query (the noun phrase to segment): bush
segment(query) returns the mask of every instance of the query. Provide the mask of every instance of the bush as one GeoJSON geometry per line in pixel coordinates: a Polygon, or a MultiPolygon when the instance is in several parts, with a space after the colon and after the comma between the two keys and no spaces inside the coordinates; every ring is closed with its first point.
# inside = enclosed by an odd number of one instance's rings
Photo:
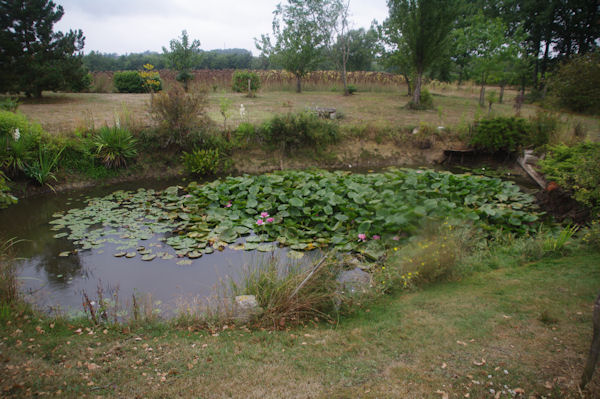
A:
{"type": "Polygon", "coordinates": [[[192,132],[207,129],[210,125],[210,120],[207,115],[207,110],[208,102],[206,93],[203,90],[195,93],[186,93],[180,86],[172,86],[168,91],[159,93],[153,97],[150,107],[150,112],[153,118],[159,125],[159,133],[165,146],[172,144],[182,147],[189,144],[189,137],[192,132]]]}
{"type": "Polygon", "coordinates": [[[352,95],[353,94],[358,91],[358,90],[356,86],[352,84],[348,84],[347,87],[348,94],[352,95]]]}
{"type": "Polygon", "coordinates": [[[205,175],[214,175],[218,173],[227,171],[230,167],[231,162],[220,152],[218,148],[213,149],[195,149],[190,153],[184,152],[181,158],[188,173],[204,176],[205,175]]]}
{"type": "Polygon", "coordinates": [[[324,120],[312,113],[305,112],[303,113],[293,114],[289,113],[283,116],[277,115],[270,120],[262,124],[259,130],[260,135],[269,146],[278,147],[284,152],[288,154],[291,150],[300,149],[304,147],[312,148],[323,147],[337,142],[339,134],[339,127],[337,123],[328,120],[324,120]]]}
{"type": "Polygon", "coordinates": [[[135,71],[123,71],[114,73],[113,83],[118,92],[125,93],[145,93],[151,91],[160,91],[162,88],[162,82],[158,73],[151,70],[146,70],[141,72],[135,71]]]}
{"type": "Polygon", "coordinates": [[[135,147],[136,141],[128,130],[116,127],[109,127],[105,126],[94,135],[92,140],[96,148],[97,155],[101,160],[104,165],[108,168],[119,168],[127,166],[127,160],[137,156],[137,151],[135,147]]]}
{"type": "Polygon", "coordinates": [[[59,159],[63,150],[55,151],[44,146],[40,145],[38,148],[38,157],[25,167],[25,173],[28,177],[36,181],[41,186],[46,185],[52,189],[53,189],[49,182],[51,180],[57,181],[54,171],[58,164],[59,159]]]}
{"type": "Polygon", "coordinates": [[[18,98],[7,97],[0,99],[0,110],[14,112],[16,112],[17,108],[18,108],[19,104],[18,98]]]}
{"type": "Polygon", "coordinates": [[[253,142],[257,139],[257,130],[253,124],[246,122],[242,122],[244,123],[240,123],[234,132],[234,137],[237,144],[243,147],[248,145],[253,142]]]}
{"type": "Polygon", "coordinates": [[[470,141],[471,145],[480,150],[492,153],[501,151],[508,152],[515,152],[520,148],[531,143],[530,134],[530,127],[525,119],[513,117],[498,117],[490,119],[483,119],[476,123],[474,130],[474,134],[470,141]]]}
{"type": "Polygon", "coordinates": [[[86,73],[88,74],[84,75],[82,79],[72,82],[72,86],[71,89],[75,92],[85,92],[89,91],[94,79],[91,73],[86,73]]]}
{"type": "Polygon", "coordinates": [[[433,109],[434,107],[433,102],[433,98],[432,96],[427,89],[423,88],[421,91],[420,102],[419,104],[416,104],[411,100],[407,105],[408,108],[414,110],[424,110],[433,109]]]}
{"type": "Polygon", "coordinates": [[[261,84],[260,79],[257,73],[251,71],[245,70],[237,70],[233,73],[232,82],[232,90],[239,93],[248,92],[248,80],[250,80],[250,90],[253,94],[260,88],[261,84]]]}
{"type": "Polygon", "coordinates": [[[600,112],[600,51],[583,55],[574,58],[560,65],[558,69],[549,79],[548,85],[550,93],[557,97],[558,104],[562,107],[577,112],[597,114],[600,112]]]}
{"type": "Polygon", "coordinates": [[[529,134],[530,138],[529,143],[535,147],[541,147],[549,143],[551,139],[556,136],[559,124],[559,120],[557,116],[548,112],[537,112],[534,118],[530,118],[529,125],[530,125],[529,134]]]}
{"type": "Polygon", "coordinates": [[[559,145],[551,147],[545,159],[539,161],[542,172],[546,174],[546,179],[550,181],[554,181],[567,190],[572,192],[573,196],[576,200],[589,207],[597,214],[600,210],[600,143],[583,142],[571,147],[564,145],[559,145]]]}
{"type": "Polygon", "coordinates": [[[26,166],[35,156],[35,152],[41,141],[41,138],[44,132],[39,124],[29,122],[24,115],[7,111],[0,111],[0,168],[4,169],[9,174],[14,176],[20,171],[24,171],[26,166]]]}

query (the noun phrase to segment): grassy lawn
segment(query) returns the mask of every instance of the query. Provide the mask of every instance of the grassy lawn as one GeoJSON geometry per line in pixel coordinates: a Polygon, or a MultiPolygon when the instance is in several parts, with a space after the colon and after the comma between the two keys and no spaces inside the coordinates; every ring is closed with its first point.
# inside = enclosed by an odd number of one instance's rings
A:
{"type": "MultiPolygon", "coordinates": [[[[285,331],[249,331],[242,328],[203,332],[164,325],[126,328],[96,328],[73,322],[39,320],[26,313],[16,316],[4,315],[0,326],[0,390],[5,397],[24,397],[42,394],[65,397],[240,398],[443,398],[445,393],[452,398],[513,398],[511,392],[524,392],[523,397],[582,397],[576,388],[591,340],[591,306],[600,285],[598,253],[553,259],[476,274],[461,281],[433,285],[414,292],[386,298],[359,310],[336,325],[311,325],[285,331]]],[[[590,398],[600,396],[600,372],[582,396],[590,398]]]]}
{"type": "MultiPolygon", "coordinates": [[[[220,113],[219,105],[222,98],[229,98],[232,103],[227,127],[237,126],[242,120],[239,113],[240,104],[244,104],[250,123],[261,123],[276,114],[301,111],[317,106],[324,107],[335,107],[343,114],[342,125],[351,126],[369,124],[382,127],[413,128],[425,123],[435,126],[466,127],[476,118],[485,116],[487,109],[478,109],[478,87],[465,85],[458,89],[454,86],[444,85],[431,88],[436,109],[428,111],[412,111],[403,108],[408,100],[405,92],[359,92],[352,96],[345,97],[336,92],[306,91],[300,94],[287,91],[271,91],[259,92],[258,97],[251,99],[235,93],[210,93],[208,114],[219,126],[223,126],[223,118],[220,113]]],[[[147,110],[150,97],[146,94],[105,94],[95,93],[65,94],[48,93],[44,99],[27,101],[18,108],[28,117],[41,123],[46,130],[55,133],[62,133],[114,124],[116,115],[126,113],[134,117],[142,128],[152,123],[147,110]]],[[[600,127],[598,118],[561,113],[561,130],[572,131],[577,123],[581,124],[593,140],[600,139],[600,127]]],[[[494,104],[493,109],[497,115],[514,115],[513,105],[516,91],[506,90],[504,104],[494,104]]],[[[532,105],[524,105],[521,114],[525,117],[534,116],[539,107],[532,105]]]]}

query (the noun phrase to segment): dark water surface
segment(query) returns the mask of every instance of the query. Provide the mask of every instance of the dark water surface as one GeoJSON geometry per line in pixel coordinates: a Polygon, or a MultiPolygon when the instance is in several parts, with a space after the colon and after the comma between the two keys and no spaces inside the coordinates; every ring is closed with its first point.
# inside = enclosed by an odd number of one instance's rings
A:
{"type": "MultiPolygon", "coordinates": [[[[285,262],[287,249],[277,249],[275,253],[260,253],[256,251],[241,251],[229,249],[194,259],[190,265],[177,265],[178,257],[167,260],[157,258],[150,262],[142,260],[139,254],[133,258],[115,257],[119,244],[105,243],[102,248],[83,250],[67,257],[59,257],[61,252],[74,250],[77,246],[66,238],[54,238],[56,231],[51,230],[50,222],[55,212],[85,207],[88,199],[109,194],[117,190],[162,189],[178,183],[187,184],[180,181],[164,180],[160,181],[141,181],[65,193],[49,194],[21,200],[17,205],[0,211],[1,235],[3,239],[14,237],[22,241],[16,245],[19,284],[28,301],[35,303],[41,310],[65,312],[69,314],[76,314],[82,311],[82,293],[86,292],[90,298],[96,298],[98,287],[102,287],[105,296],[109,297],[116,292],[124,304],[131,301],[132,294],[150,294],[155,306],[168,316],[179,305],[214,295],[217,288],[222,288],[228,277],[238,280],[243,272],[274,256],[285,262]]],[[[142,243],[145,247],[175,255],[175,250],[158,239],[163,235],[156,235],[142,243]]],[[[305,256],[304,263],[309,262],[313,256],[305,256]]]]}

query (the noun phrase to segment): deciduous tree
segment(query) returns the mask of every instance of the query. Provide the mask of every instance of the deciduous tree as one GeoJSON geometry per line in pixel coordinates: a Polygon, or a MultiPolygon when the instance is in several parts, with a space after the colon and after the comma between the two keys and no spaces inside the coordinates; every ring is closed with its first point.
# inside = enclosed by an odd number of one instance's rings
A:
{"type": "Polygon", "coordinates": [[[184,84],[184,91],[188,92],[188,84],[193,78],[191,70],[199,57],[200,40],[194,40],[190,43],[187,31],[183,29],[180,39],[172,39],[169,44],[170,50],[163,46],[163,52],[167,59],[169,66],[178,72],[176,79],[184,84]]]}

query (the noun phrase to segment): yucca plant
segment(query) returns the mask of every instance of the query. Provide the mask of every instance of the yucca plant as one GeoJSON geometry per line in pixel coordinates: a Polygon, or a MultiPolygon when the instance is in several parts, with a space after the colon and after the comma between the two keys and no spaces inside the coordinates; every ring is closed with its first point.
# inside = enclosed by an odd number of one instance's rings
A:
{"type": "Polygon", "coordinates": [[[119,168],[127,166],[127,160],[133,158],[137,155],[136,144],[136,140],[128,130],[118,127],[112,127],[104,126],[93,137],[93,142],[96,148],[97,155],[101,160],[104,165],[108,168],[119,168]]]}
{"type": "Polygon", "coordinates": [[[41,146],[38,149],[38,158],[25,167],[25,174],[36,181],[40,185],[46,185],[54,191],[54,188],[49,183],[50,180],[57,180],[54,174],[54,170],[64,149],[64,147],[57,152],[51,151],[41,146]]]}

